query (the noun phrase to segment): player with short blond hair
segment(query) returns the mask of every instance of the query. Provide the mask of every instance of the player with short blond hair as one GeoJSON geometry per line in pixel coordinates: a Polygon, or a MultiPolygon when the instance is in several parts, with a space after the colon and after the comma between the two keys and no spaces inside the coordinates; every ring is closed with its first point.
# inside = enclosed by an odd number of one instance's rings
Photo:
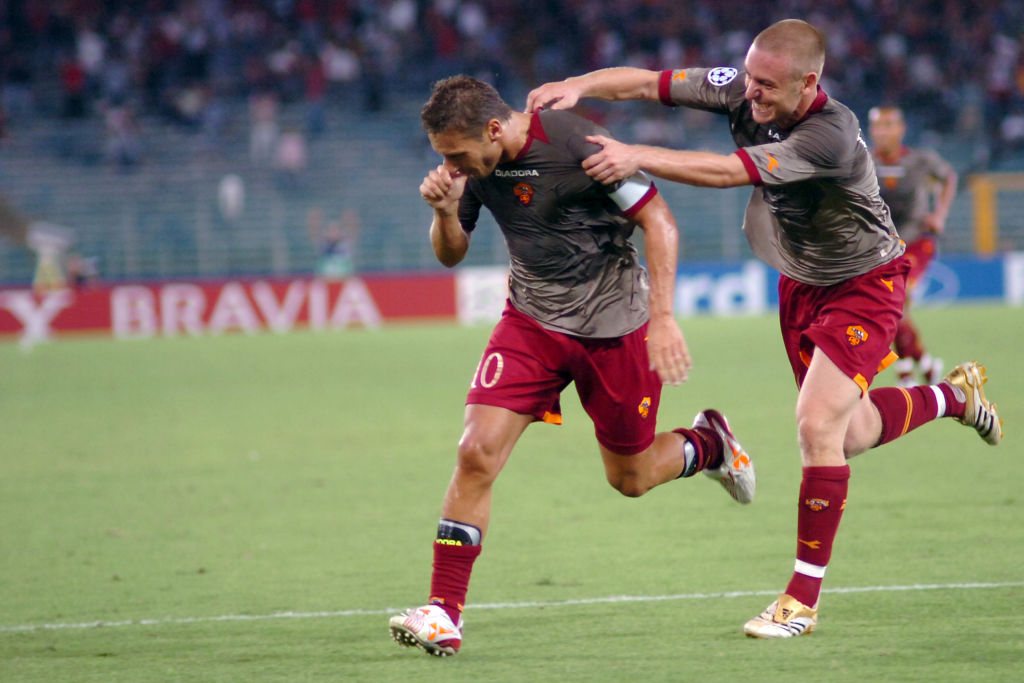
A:
{"type": "Polygon", "coordinates": [[[803,20],[787,19],[768,27],[751,42],[743,66],[655,71],[622,67],[601,70],[538,87],[528,94],[526,110],[572,108],[581,97],[652,100],[666,105],[695,107],[727,116],[737,151],[728,155],[625,144],[602,135],[587,138],[603,148],[582,163],[589,176],[611,184],[641,170],[672,181],[711,187],[754,186],[742,227],[755,254],[779,271],[780,320],[785,349],[798,386],[796,411],[798,440],[803,468],[799,496],[796,561],[787,590],[762,613],[743,626],[747,636],[782,639],[810,632],[817,625],[819,593],[846,501],[850,469],[845,460],[939,418],[950,417],[970,426],[990,445],[1002,438],[1001,419],[983,393],[984,368],[973,362],[961,364],[936,385],[868,390],[875,375],[896,358],[890,349],[903,311],[908,266],[904,245],[879,194],[874,165],[853,112],[826,94],[819,84],[825,53],[823,33],[803,20]]]}

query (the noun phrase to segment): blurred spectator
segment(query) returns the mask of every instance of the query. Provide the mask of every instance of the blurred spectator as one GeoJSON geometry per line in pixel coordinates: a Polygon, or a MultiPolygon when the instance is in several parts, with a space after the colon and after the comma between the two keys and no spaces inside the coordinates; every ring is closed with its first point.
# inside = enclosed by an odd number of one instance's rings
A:
{"type": "Polygon", "coordinates": [[[104,116],[106,136],[105,151],[106,158],[117,171],[124,172],[133,170],[139,163],[141,159],[141,145],[139,137],[139,127],[132,107],[126,103],[118,101],[110,104],[105,109],[104,116]]]}
{"type": "Polygon", "coordinates": [[[33,93],[57,85],[62,117],[81,118],[103,110],[98,101],[134,102],[137,114],[161,113],[203,132],[211,90],[222,98],[253,98],[251,153],[254,163],[271,164],[276,143],[276,105],[302,101],[306,107],[306,133],[314,138],[325,126],[325,106],[352,100],[355,91],[364,110],[377,113],[391,106],[390,93],[427,88],[432,80],[463,71],[503,87],[528,89],[538,83],[611,64],[631,64],[648,68],[679,67],[695,63],[740,65],[753,31],[783,16],[803,16],[824,27],[831,46],[824,85],[863,117],[876,101],[898,102],[908,117],[932,132],[963,134],[960,121],[990,140],[994,157],[1001,153],[1001,122],[1024,105],[1021,36],[1024,31],[1024,3],[1001,0],[856,0],[748,0],[742,4],[709,0],[584,0],[511,3],[494,0],[155,0],[136,3],[85,1],[0,0],[0,88],[11,119],[16,120],[34,107],[33,93]]]}
{"type": "Polygon", "coordinates": [[[253,94],[249,101],[250,127],[250,159],[256,166],[269,166],[274,160],[279,132],[278,115],[278,102],[277,95],[269,90],[263,90],[253,94]]]}
{"type": "Polygon", "coordinates": [[[279,136],[275,153],[274,165],[279,184],[283,189],[293,191],[302,188],[302,177],[306,169],[308,156],[306,140],[302,132],[295,129],[290,129],[285,131],[279,136]]]}
{"type": "Polygon", "coordinates": [[[99,279],[99,270],[96,258],[83,256],[76,252],[72,252],[67,255],[66,264],[67,283],[76,290],[88,289],[96,285],[99,279]]]}
{"type": "Polygon", "coordinates": [[[307,215],[307,226],[310,238],[317,252],[315,274],[322,279],[342,279],[353,275],[355,271],[355,254],[361,228],[358,214],[352,209],[343,210],[338,220],[324,223],[324,211],[319,208],[312,208],[307,215]]]}
{"type": "Polygon", "coordinates": [[[86,74],[84,69],[74,58],[64,57],[60,65],[60,80],[63,93],[63,101],[62,116],[66,118],[83,118],[87,113],[86,84],[86,74]]]}

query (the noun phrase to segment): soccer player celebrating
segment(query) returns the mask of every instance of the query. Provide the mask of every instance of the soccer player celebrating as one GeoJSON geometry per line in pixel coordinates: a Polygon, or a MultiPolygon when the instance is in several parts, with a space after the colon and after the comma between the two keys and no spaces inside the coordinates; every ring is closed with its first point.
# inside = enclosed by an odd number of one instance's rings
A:
{"type": "Polygon", "coordinates": [[[824,34],[806,22],[789,18],[764,29],[748,48],[743,71],[728,67],[656,71],[618,67],[543,85],[529,93],[526,110],[571,108],[582,97],[649,100],[726,114],[737,151],[730,155],[627,145],[603,136],[587,137],[603,149],[583,162],[589,176],[613,184],[642,170],[676,182],[712,187],[755,186],[742,225],[755,254],[779,271],[780,321],[784,344],[799,389],[796,408],[798,438],[803,469],[799,495],[795,568],[785,592],[762,613],[745,624],[744,632],[752,637],[787,638],[809,632],[817,625],[819,592],[846,502],[850,469],[845,460],[938,418],[951,417],[974,428],[988,444],[997,444],[1002,436],[1001,420],[983,393],[984,368],[973,362],[961,364],[936,385],[868,390],[875,374],[896,359],[890,348],[903,312],[908,264],[902,242],[879,195],[874,166],[854,114],[818,87],[825,59],[824,34]]]}
{"type": "Polygon", "coordinates": [[[594,426],[608,482],[625,496],[638,497],[657,485],[701,471],[720,482],[735,500],[749,504],[755,493],[754,467],[719,411],[698,412],[692,428],[654,433],[662,384],[684,382],[692,363],[673,311],[678,236],[675,220],[648,176],[634,172],[613,183],[599,183],[585,173],[580,163],[600,148],[584,139],[607,131],[570,112],[552,111],[530,114],[513,111],[490,85],[466,76],[456,76],[437,82],[420,116],[432,146],[444,161],[427,175],[418,190],[433,210],[430,239],[438,261],[451,268],[464,259],[482,206],[491,211],[504,235],[510,254],[509,298],[470,384],[454,473],[444,497],[435,546],[429,604],[390,618],[390,631],[397,642],[440,656],[456,654],[461,644],[463,609],[471,571],[488,528],[493,484],[525,428],[534,421],[561,423],[559,394],[572,381],[594,426]],[[647,268],[642,267],[630,237],[637,225],[644,231],[647,268]]]}
{"type": "MultiPolygon", "coordinates": [[[[951,165],[930,149],[911,148],[904,145],[906,126],[902,111],[896,106],[877,106],[869,111],[869,131],[881,196],[888,206],[894,223],[907,245],[905,256],[911,264],[907,282],[908,292],[912,290],[926,271],[936,252],[936,238],[943,233],[949,209],[955,197],[958,177],[951,165]]],[[[918,330],[910,318],[910,299],[909,295],[895,338],[895,351],[901,358],[893,365],[899,376],[899,386],[909,387],[915,385],[918,374],[928,383],[938,382],[942,367],[941,359],[932,357],[925,349],[918,330]]]]}

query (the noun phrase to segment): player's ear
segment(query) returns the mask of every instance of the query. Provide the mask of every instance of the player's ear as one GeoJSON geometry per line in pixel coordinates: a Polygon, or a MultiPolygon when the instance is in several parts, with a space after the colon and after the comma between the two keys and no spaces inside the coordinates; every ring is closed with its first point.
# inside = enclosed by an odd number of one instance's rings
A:
{"type": "Polygon", "coordinates": [[[489,120],[486,126],[486,136],[490,142],[494,142],[502,136],[503,130],[503,125],[498,119],[494,118],[489,120]]]}

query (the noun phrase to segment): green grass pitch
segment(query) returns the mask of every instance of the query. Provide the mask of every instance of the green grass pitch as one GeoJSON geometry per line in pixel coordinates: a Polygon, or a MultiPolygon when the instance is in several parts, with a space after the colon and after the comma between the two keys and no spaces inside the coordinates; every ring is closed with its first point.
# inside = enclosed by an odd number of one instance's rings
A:
{"type": "Polygon", "coordinates": [[[491,528],[471,583],[462,653],[440,660],[392,643],[385,624],[390,610],[422,604],[428,588],[432,539],[459,436],[465,390],[490,329],[434,325],[323,333],[153,340],[138,343],[83,339],[40,346],[27,353],[11,342],[0,349],[0,681],[450,680],[455,681],[1019,680],[1024,659],[1024,463],[1024,367],[1019,358],[1021,310],[988,305],[920,310],[916,318],[932,350],[949,364],[976,358],[989,368],[988,392],[1007,423],[1004,444],[989,448],[969,429],[946,419],[854,460],[849,503],[827,576],[818,631],[784,643],[745,639],[741,625],[784,587],[792,568],[799,468],[793,414],[795,391],[773,316],[682,321],[695,364],[688,384],[665,390],[658,427],[689,426],[698,409],[718,407],[756,462],[760,490],[752,506],[738,506],[705,477],[669,483],[638,499],[625,499],[606,484],[591,428],[571,387],[564,395],[565,426],[534,425],[527,431],[496,486],[491,528]]]}

